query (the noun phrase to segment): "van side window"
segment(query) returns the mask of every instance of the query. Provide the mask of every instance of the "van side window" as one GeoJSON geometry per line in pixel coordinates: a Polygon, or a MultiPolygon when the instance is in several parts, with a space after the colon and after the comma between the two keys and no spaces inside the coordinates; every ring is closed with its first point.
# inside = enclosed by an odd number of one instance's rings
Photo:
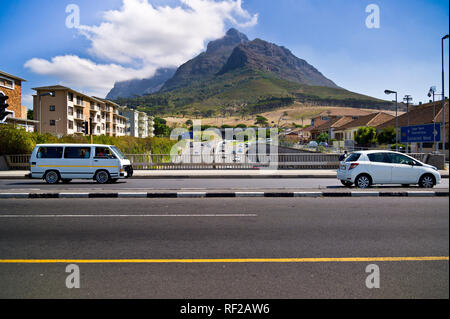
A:
{"type": "Polygon", "coordinates": [[[96,147],[95,150],[95,159],[114,159],[116,158],[112,153],[110,149],[106,147],[96,147]]]}
{"type": "Polygon", "coordinates": [[[90,158],[91,148],[81,147],[66,147],[65,150],[64,154],[64,158],[73,159],[88,159],[90,158]]]}
{"type": "Polygon", "coordinates": [[[63,148],[61,147],[40,147],[37,154],[37,158],[50,159],[55,159],[62,158],[63,148]]]}

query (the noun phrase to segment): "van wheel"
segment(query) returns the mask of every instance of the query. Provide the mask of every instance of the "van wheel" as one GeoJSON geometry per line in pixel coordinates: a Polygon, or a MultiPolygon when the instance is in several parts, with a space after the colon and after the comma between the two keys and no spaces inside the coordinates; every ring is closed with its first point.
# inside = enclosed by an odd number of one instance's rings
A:
{"type": "Polygon", "coordinates": [[[49,171],[47,172],[46,173],[44,178],[45,180],[48,184],[55,184],[59,182],[60,178],[60,176],[58,172],[56,171],[49,171]]]}
{"type": "Polygon", "coordinates": [[[103,170],[102,171],[98,171],[96,174],[95,179],[99,184],[105,184],[109,182],[110,180],[110,176],[108,172],[103,170]]]}
{"type": "Polygon", "coordinates": [[[355,181],[355,184],[358,188],[365,189],[370,187],[372,183],[372,181],[369,175],[365,174],[362,174],[357,177],[355,181]]]}
{"type": "Polygon", "coordinates": [[[71,179],[62,179],[62,181],[61,179],[62,183],[67,184],[71,182],[73,180],[71,179]]]}
{"type": "Polygon", "coordinates": [[[423,176],[422,176],[419,181],[419,186],[422,188],[432,188],[435,186],[436,182],[434,176],[430,175],[431,174],[427,174],[423,176]]]}

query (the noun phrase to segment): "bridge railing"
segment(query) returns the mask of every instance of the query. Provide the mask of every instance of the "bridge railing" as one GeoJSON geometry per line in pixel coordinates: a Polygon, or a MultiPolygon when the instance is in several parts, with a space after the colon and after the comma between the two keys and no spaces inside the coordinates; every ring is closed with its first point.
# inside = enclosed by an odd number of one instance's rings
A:
{"type": "MultiPolygon", "coordinates": [[[[223,170],[228,169],[253,169],[267,167],[271,166],[280,169],[336,169],[339,165],[339,154],[306,153],[270,154],[235,154],[221,153],[223,154],[181,155],[157,154],[130,154],[126,155],[135,170],[190,170],[213,169],[223,170]]],[[[13,170],[29,170],[30,155],[7,155],[5,156],[8,167],[13,170]]],[[[423,162],[427,163],[429,154],[421,153],[412,153],[407,154],[423,162]]]]}

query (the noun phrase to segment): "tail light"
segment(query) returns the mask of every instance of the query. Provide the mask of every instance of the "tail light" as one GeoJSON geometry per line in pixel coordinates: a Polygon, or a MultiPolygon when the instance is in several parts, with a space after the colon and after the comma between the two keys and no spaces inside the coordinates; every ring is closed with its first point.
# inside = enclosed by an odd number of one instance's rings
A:
{"type": "Polygon", "coordinates": [[[349,170],[351,170],[355,168],[360,164],[358,163],[352,163],[349,168],[349,170]]]}

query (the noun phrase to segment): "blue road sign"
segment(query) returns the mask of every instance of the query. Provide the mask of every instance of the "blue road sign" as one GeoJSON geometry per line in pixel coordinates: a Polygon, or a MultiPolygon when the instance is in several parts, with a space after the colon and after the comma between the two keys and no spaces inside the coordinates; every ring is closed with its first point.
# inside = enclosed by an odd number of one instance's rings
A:
{"type": "Polygon", "coordinates": [[[440,122],[435,124],[431,124],[412,126],[405,127],[401,127],[401,143],[426,143],[441,142],[441,126],[440,122]]]}

